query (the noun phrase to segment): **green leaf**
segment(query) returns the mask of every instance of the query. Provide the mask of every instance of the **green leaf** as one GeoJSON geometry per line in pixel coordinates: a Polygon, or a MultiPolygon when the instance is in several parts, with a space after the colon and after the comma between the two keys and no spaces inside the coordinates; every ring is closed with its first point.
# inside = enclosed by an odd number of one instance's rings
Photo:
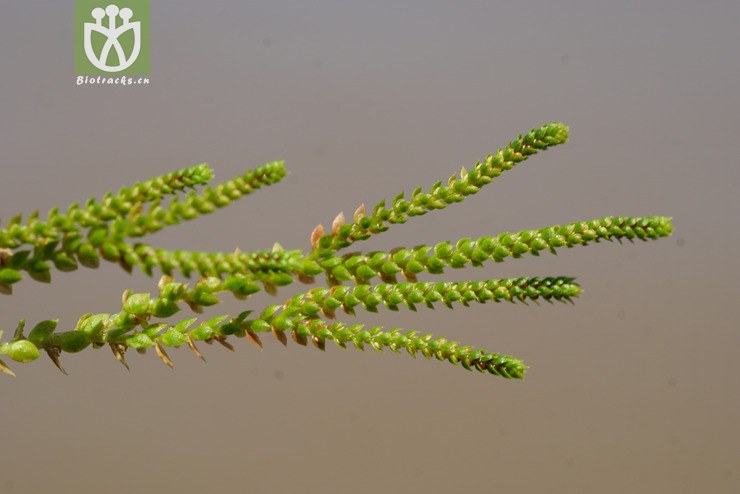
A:
{"type": "Polygon", "coordinates": [[[90,243],[83,243],[79,248],[77,252],[78,258],[80,263],[84,266],[90,268],[95,268],[99,267],[100,256],[95,249],[90,243]]]}
{"type": "Polygon", "coordinates": [[[31,250],[22,250],[14,253],[9,260],[8,267],[17,269],[22,267],[31,254],[31,250]]]}
{"type": "Polygon", "coordinates": [[[150,299],[150,293],[138,293],[130,296],[123,304],[122,309],[127,313],[131,315],[140,316],[146,313],[149,307],[150,299]]]}
{"type": "Polygon", "coordinates": [[[74,353],[81,351],[87,347],[91,342],[90,336],[84,332],[80,331],[69,331],[59,335],[59,338],[55,341],[63,352],[74,353]]]}
{"type": "Polygon", "coordinates": [[[62,252],[55,255],[52,259],[55,266],[59,271],[66,272],[74,271],[78,268],[78,264],[75,259],[62,252]]]}
{"type": "Polygon", "coordinates": [[[29,332],[28,339],[38,347],[44,347],[48,337],[56,328],[58,324],[58,320],[46,320],[39,323],[29,332]]]}
{"type": "Polygon", "coordinates": [[[182,344],[187,342],[187,336],[176,330],[172,328],[170,328],[159,338],[159,342],[165,346],[174,347],[178,347],[182,344]]]}
{"type": "Polygon", "coordinates": [[[23,275],[19,272],[13,269],[9,268],[0,269],[0,282],[5,284],[10,285],[19,281],[23,279],[23,275]]]}
{"type": "Polygon", "coordinates": [[[40,356],[38,348],[30,341],[26,340],[17,340],[19,341],[10,342],[7,347],[7,355],[12,359],[18,362],[27,363],[37,359],[40,356]]]}
{"type": "Polygon", "coordinates": [[[153,316],[160,318],[167,318],[179,312],[180,308],[176,303],[170,300],[163,298],[155,299],[151,306],[151,312],[153,316]]]}
{"type": "Polygon", "coordinates": [[[107,238],[108,234],[108,227],[98,227],[100,228],[95,228],[90,231],[88,235],[88,241],[91,245],[96,247],[102,244],[105,239],[107,238]]]}
{"type": "Polygon", "coordinates": [[[132,348],[137,349],[143,349],[151,347],[155,344],[153,340],[147,335],[143,333],[136,333],[126,339],[126,345],[132,348]]]}

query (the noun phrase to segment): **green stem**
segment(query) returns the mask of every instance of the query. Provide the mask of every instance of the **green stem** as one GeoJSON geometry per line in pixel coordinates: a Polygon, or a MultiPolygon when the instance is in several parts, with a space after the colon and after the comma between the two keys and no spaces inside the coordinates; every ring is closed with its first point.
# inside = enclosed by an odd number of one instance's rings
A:
{"type": "Polygon", "coordinates": [[[568,135],[568,127],[562,124],[553,122],[545,125],[524,135],[520,135],[503,149],[477,163],[469,173],[463,168],[459,176],[453,175],[445,186],[440,182],[435,183],[427,193],[422,193],[421,186],[413,191],[409,199],[405,199],[403,191],[394,199],[390,208],[386,208],[385,201],[378,203],[370,215],[365,215],[364,206],[356,212],[353,223],[341,225],[341,221],[334,223],[332,232],[314,240],[312,259],[327,257],[359,240],[364,240],[375,234],[386,231],[390,224],[405,223],[409,217],[423,215],[432,210],[445,208],[452,203],[460,202],[470,195],[474,194],[505,171],[510,169],[540,151],[567,141],[568,135]]]}
{"type": "Polygon", "coordinates": [[[394,311],[403,306],[415,311],[418,303],[434,309],[434,303],[441,303],[451,309],[456,302],[467,307],[470,302],[507,301],[511,302],[543,299],[549,302],[553,300],[564,302],[580,294],[582,290],[571,278],[562,277],[548,278],[515,278],[469,282],[427,282],[370,285],[344,286],[337,286],[330,288],[317,287],[295,297],[288,301],[286,305],[298,308],[301,314],[307,317],[314,317],[320,312],[331,318],[337,309],[342,309],[345,313],[354,314],[357,307],[372,312],[377,312],[377,306],[383,306],[394,311]]]}
{"type": "Polygon", "coordinates": [[[542,249],[555,253],[557,248],[583,245],[604,240],[638,239],[645,240],[668,236],[673,231],[670,217],[651,217],[607,217],[590,221],[570,223],[562,226],[553,226],[536,230],[527,230],[516,233],[503,233],[495,237],[483,237],[473,240],[467,238],[459,240],[454,246],[448,242],[439,243],[433,247],[425,246],[409,249],[395,249],[393,253],[377,252],[340,257],[331,257],[319,261],[319,265],[325,270],[331,281],[353,280],[357,283],[366,283],[377,276],[383,281],[393,283],[399,273],[413,280],[418,273],[427,272],[434,274],[443,273],[445,267],[462,268],[469,265],[480,266],[489,259],[500,263],[508,257],[518,258],[528,253],[537,256],[542,249]]]}

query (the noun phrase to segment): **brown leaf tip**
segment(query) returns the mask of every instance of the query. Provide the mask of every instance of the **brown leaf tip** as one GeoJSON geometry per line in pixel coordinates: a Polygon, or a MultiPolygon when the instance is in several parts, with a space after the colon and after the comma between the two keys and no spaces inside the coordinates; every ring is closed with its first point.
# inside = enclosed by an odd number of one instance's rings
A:
{"type": "Polygon", "coordinates": [[[319,224],[313,231],[311,235],[310,241],[312,249],[315,250],[318,248],[318,243],[320,238],[324,236],[324,229],[322,224],[319,224]]]}
{"type": "Polygon", "coordinates": [[[358,222],[360,219],[366,215],[366,211],[364,203],[363,202],[356,210],[353,217],[354,218],[354,222],[358,222]]]}
{"type": "Polygon", "coordinates": [[[332,235],[336,235],[340,227],[344,225],[346,221],[343,212],[340,212],[335,218],[333,221],[332,226],[332,235]]]}

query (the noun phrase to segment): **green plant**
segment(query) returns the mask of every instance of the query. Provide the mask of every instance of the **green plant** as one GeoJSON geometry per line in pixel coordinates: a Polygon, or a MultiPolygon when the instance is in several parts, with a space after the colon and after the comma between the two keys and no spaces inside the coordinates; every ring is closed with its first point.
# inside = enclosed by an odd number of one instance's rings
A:
{"type": "MultiPolygon", "coordinates": [[[[36,212],[24,221],[18,214],[0,232],[0,292],[8,295],[25,274],[37,281],[50,283],[52,266],[60,271],[75,271],[79,264],[95,269],[101,260],[119,263],[127,272],[137,267],[150,276],[157,270],[162,272],[157,294],[124,292],[121,311],[114,314],[84,314],[72,330],[57,333],[57,320],[42,320],[25,335],[22,320],[10,340],[0,344],[0,353],[18,362],[32,362],[44,351],[63,373],[59,355],[107,345],[126,368],[125,352],[129,347],[143,353],[151,347],[167,365],[173,366],[165,348],[186,345],[201,358],[196,341],[217,342],[233,350],[230,337],[244,337],[261,348],[260,334],[270,333],[287,345],[287,334],[304,347],[309,342],[323,350],[328,339],[339,346],[372,347],[445,360],[463,367],[510,378],[523,378],[526,368],[521,360],[424,334],[334,321],[338,309],[352,316],[359,310],[376,311],[381,307],[393,310],[484,302],[570,301],[582,291],[572,278],[524,278],[463,282],[418,282],[417,274],[441,274],[446,267],[462,268],[504,259],[607,240],[647,240],[670,235],[673,226],[667,217],[610,217],[494,236],[377,252],[340,254],[341,250],[416,216],[460,202],[535,153],[567,141],[568,127],[554,122],[521,136],[482,161],[423,192],[420,186],[407,197],[403,192],[387,204],[382,200],[369,213],[362,204],[349,223],[340,212],[328,232],[320,225],[310,234],[311,251],[285,250],[277,244],[270,251],[217,253],[157,249],[134,239],[221,208],[259,188],[276,183],[286,175],[281,161],[269,163],[224,183],[178,198],[177,193],[205,184],[213,176],[206,164],[185,169],[107,194],[100,200],[90,199],[83,205],[74,204],[63,213],[53,208],[42,221],[36,212]],[[242,300],[263,289],[275,295],[277,288],[298,280],[310,284],[318,274],[326,277],[326,286],[310,289],[279,305],[270,305],[258,314],[248,310],[234,317],[222,316],[200,321],[193,317],[169,324],[185,305],[195,312],[218,303],[224,291],[242,300]],[[175,272],[187,278],[196,273],[200,279],[191,286],[174,280],[175,272]],[[168,196],[174,196],[166,206],[161,202],[168,196]]],[[[12,371],[0,359],[0,369],[13,376],[12,371]]]]}

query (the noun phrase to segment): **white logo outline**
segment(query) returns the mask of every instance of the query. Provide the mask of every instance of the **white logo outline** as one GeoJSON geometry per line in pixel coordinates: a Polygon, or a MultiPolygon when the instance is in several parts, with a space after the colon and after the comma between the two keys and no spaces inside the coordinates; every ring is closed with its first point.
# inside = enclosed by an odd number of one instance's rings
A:
{"type": "Polygon", "coordinates": [[[84,23],[84,47],[87,58],[96,68],[106,72],[120,72],[130,67],[137,59],[141,50],[141,25],[139,21],[129,22],[133,15],[132,9],[128,8],[119,9],[118,5],[112,4],[103,9],[98,7],[91,11],[91,16],[95,19],[95,23],[84,23]],[[134,47],[128,59],[125,55],[123,48],[118,40],[121,35],[130,30],[134,32],[134,47]],[[98,32],[107,38],[99,56],[95,54],[92,44],[92,32],[98,32]],[[106,64],[111,49],[115,50],[118,58],[118,65],[113,67],[106,64]],[[116,28],[116,19],[119,15],[123,22],[116,28]],[[108,27],[102,24],[103,19],[107,14],[108,20],[108,27]]]}

